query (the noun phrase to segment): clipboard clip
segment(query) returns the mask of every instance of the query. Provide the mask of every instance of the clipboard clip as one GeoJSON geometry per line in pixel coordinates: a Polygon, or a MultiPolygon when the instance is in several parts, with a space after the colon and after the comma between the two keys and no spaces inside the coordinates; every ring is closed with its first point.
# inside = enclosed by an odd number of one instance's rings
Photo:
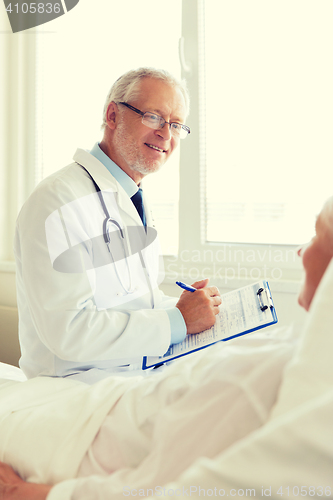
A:
{"type": "Polygon", "coordinates": [[[257,294],[260,306],[261,311],[263,311],[269,308],[273,308],[273,305],[272,298],[268,289],[269,288],[259,288],[257,292],[257,294]]]}

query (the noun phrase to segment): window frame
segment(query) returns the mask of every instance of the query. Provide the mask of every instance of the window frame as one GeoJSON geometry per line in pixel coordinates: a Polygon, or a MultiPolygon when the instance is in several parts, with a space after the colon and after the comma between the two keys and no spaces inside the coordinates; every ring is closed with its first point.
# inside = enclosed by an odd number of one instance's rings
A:
{"type": "Polygon", "coordinates": [[[35,31],[12,33],[5,10],[0,11],[0,24],[3,31],[0,53],[0,63],[2,68],[0,97],[2,113],[0,118],[2,142],[0,167],[1,177],[1,213],[0,230],[1,234],[0,243],[0,271],[7,273],[15,271],[13,248],[16,218],[22,205],[34,188],[36,179],[35,168],[37,157],[36,104],[36,46],[35,31]]]}
{"type": "Polygon", "coordinates": [[[186,79],[191,97],[191,110],[188,123],[191,128],[191,135],[181,144],[180,161],[179,249],[178,257],[167,256],[165,260],[166,264],[166,280],[171,282],[176,271],[181,278],[201,279],[209,276],[216,284],[225,288],[232,288],[262,279],[268,279],[275,290],[296,292],[303,274],[301,262],[296,252],[297,245],[250,244],[242,243],[218,243],[205,241],[206,214],[205,199],[205,180],[206,168],[205,131],[204,68],[203,48],[204,40],[204,0],[182,0],[182,40],[180,46],[180,57],[182,65],[182,77],[186,79]],[[212,256],[221,256],[224,251],[225,259],[217,271],[218,260],[214,265],[212,256]],[[258,273],[253,270],[261,271],[261,277],[257,279],[258,273]]]}

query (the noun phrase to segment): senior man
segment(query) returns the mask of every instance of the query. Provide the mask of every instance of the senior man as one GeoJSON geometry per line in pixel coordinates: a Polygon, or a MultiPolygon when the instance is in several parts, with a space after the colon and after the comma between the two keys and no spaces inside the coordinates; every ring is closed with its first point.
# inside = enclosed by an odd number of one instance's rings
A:
{"type": "Polygon", "coordinates": [[[164,296],[158,287],[160,280],[158,244],[149,209],[142,194],[141,181],[148,174],[155,172],[165,163],[179,143],[190,131],[184,123],[188,113],[189,99],[185,85],[165,71],[147,68],[127,72],[115,82],[105,103],[103,120],[104,138],[89,151],[77,150],[73,163],[52,175],[40,183],[23,207],[18,217],[15,244],[15,253],[17,264],[17,295],[19,314],[19,335],[22,355],[20,361],[20,366],[28,378],[42,375],[62,377],[69,376],[91,383],[111,374],[132,375],[140,372],[143,355],[164,355],[170,345],[182,341],[186,335],[203,331],[213,325],[221,301],[217,287],[207,287],[208,279],[195,283],[196,293],[184,292],[179,299],[164,296]]]}
{"type": "MultiPolygon", "coordinates": [[[[315,237],[299,251],[305,270],[305,280],[299,296],[299,303],[311,313],[296,352],[282,377],[281,372],[294,350],[295,338],[286,336],[279,345],[282,330],[272,339],[261,334],[233,340],[225,348],[220,344],[204,350],[196,356],[184,358],[157,377],[146,378],[125,392],[106,418],[82,461],[80,470],[66,481],[58,480],[54,487],[22,481],[9,465],[0,464],[0,497],[6,500],[120,499],[126,496],[150,496],[154,490],[157,497],[166,492],[199,498],[207,491],[209,496],[213,495],[243,497],[245,490],[252,496],[287,496],[291,498],[320,496],[332,498],[332,464],[331,427],[333,403],[333,374],[331,356],[333,342],[331,333],[333,274],[333,197],[325,205],[317,221],[315,237]],[[125,413],[121,408],[126,399],[133,403],[125,413]],[[132,439],[134,427],[138,434],[137,439],[132,439]],[[315,300],[320,283],[320,300],[315,300]],[[161,386],[167,391],[162,399],[161,386]],[[202,360],[209,358],[208,367],[202,360]]],[[[41,427],[40,417],[33,423],[32,415],[23,412],[21,424],[17,419],[10,435],[0,427],[0,451],[24,477],[53,478],[66,475],[67,467],[72,467],[74,455],[60,454],[64,441],[72,438],[66,430],[53,452],[57,456],[53,461],[49,442],[45,443],[43,456],[32,452],[29,439],[32,431],[34,440],[38,439],[41,427]],[[21,433],[21,438],[15,435],[15,429],[21,433]]],[[[13,404],[15,386],[23,395],[26,383],[12,382],[8,403],[13,404]]],[[[77,445],[71,448],[74,452],[86,437],[77,431],[77,445]]],[[[9,413],[2,423],[18,418],[18,412],[9,413]]],[[[101,381],[100,389],[108,390],[110,379],[101,381]]],[[[76,384],[74,389],[82,392],[84,384],[76,384]]],[[[86,389],[84,399],[93,402],[86,389]]],[[[98,384],[88,389],[95,389],[96,399],[98,384]]],[[[80,397],[72,407],[73,414],[80,397]]],[[[40,408],[38,396],[35,403],[40,408]]]]}

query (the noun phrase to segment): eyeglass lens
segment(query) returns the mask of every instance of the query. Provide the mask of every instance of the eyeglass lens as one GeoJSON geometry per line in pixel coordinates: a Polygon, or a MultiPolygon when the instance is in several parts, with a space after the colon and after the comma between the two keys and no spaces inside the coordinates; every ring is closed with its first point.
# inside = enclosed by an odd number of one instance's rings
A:
{"type": "MultiPolygon", "coordinates": [[[[142,123],[149,127],[153,129],[162,129],[167,122],[161,117],[149,112],[145,112],[142,118],[142,123]]],[[[171,134],[178,137],[184,138],[188,135],[188,131],[181,126],[183,125],[176,123],[171,123],[170,126],[171,134]]]]}

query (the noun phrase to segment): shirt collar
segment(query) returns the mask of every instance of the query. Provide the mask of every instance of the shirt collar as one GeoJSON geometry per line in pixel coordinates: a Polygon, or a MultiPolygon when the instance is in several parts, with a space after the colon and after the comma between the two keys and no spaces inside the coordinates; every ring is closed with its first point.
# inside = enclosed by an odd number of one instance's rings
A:
{"type": "Polygon", "coordinates": [[[136,183],[116,164],[103,152],[99,146],[99,143],[96,143],[91,150],[90,153],[102,163],[116,180],[123,188],[130,198],[138,191],[138,187],[136,183]]]}

